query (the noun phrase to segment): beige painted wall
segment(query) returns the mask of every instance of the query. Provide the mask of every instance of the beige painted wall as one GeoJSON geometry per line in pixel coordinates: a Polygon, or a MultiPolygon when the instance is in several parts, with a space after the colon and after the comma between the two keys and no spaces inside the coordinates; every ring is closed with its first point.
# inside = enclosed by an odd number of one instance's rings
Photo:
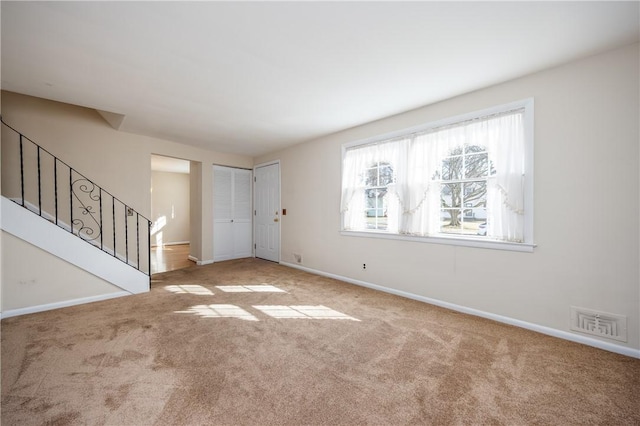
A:
{"type": "Polygon", "coordinates": [[[55,303],[96,296],[108,296],[109,294],[122,293],[122,289],[103,280],[6,232],[2,231],[1,247],[3,268],[1,276],[2,282],[2,312],[6,312],[11,310],[55,303]]]}
{"type": "Polygon", "coordinates": [[[155,233],[151,235],[152,245],[190,242],[190,175],[186,173],[180,173],[152,171],[151,219],[155,225],[155,233]]]}
{"type": "MultiPolygon", "coordinates": [[[[201,195],[203,190],[203,166],[201,162],[192,161],[190,164],[190,223],[191,230],[190,241],[190,258],[193,260],[202,260],[203,258],[198,256],[197,247],[202,247],[205,239],[210,239],[211,243],[213,242],[213,234],[204,234],[203,225],[203,218],[206,213],[205,206],[201,195]],[[211,238],[204,237],[204,235],[211,235],[211,238]]],[[[211,226],[211,232],[213,232],[213,217],[210,222],[211,226]]],[[[211,197],[211,210],[213,207],[213,194],[211,197]]],[[[213,252],[211,252],[211,262],[213,259],[213,252]]],[[[204,168],[212,169],[213,168],[208,166],[204,168]]],[[[213,186],[211,186],[211,193],[212,195],[213,186]]]]}
{"type": "Polygon", "coordinates": [[[150,155],[155,154],[185,159],[206,165],[191,178],[199,180],[191,186],[199,191],[190,198],[198,210],[190,212],[197,222],[191,222],[192,232],[204,236],[195,242],[192,237],[192,256],[205,262],[213,259],[212,234],[212,164],[249,168],[254,164],[249,157],[203,150],[175,142],[118,131],[109,126],[95,110],[2,91],[2,114],[5,121],[55,155],[75,168],[148,218],[151,218],[151,180],[150,155]]]}
{"type": "Polygon", "coordinates": [[[256,164],[281,159],[282,207],[287,209],[287,216],[282,217],[282,261],[294,263],[293,253],[303,254],[303,266],[568,332],[570,305],[628,316],[628,347],[640,348],[639,220],[639,48],[636,44],[525,77],[335,134],[256,159],[256,164]],[[412,242],[340,236],[340,177],[342,144],[448,117],[482,109],[530,97],[535,98],[535,200],[534,239],[538,246],[533,254],[412,242]]]}

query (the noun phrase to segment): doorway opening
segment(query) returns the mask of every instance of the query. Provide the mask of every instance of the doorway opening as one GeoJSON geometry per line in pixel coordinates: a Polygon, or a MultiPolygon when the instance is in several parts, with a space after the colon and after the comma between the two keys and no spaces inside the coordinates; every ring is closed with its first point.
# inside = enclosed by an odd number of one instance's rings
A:
{"type": "Polygon", "coordinates": [[[189,259],[191,226],[190,219],[190,161],[159,155],[151,155],[151,162],[151,270],[152,274],[189,267],[195,264],[189,259]]]}

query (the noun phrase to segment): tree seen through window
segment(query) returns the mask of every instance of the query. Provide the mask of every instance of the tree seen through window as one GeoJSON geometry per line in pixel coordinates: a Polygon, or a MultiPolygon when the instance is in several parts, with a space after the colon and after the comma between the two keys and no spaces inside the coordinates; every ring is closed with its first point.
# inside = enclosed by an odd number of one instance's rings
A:
{"type": "Polygon", "coordinates": [[[479,230],[479,225],[487,220],[486,208],[487,204],[487,178],[495,172],[484,146],[476,145],[466,145],[453,148],[441,163],[441,169],[434,175],[434,179],[441,182],[440,194],[441,204],[441,232],[459,234],[477,234],[479,230]]]}

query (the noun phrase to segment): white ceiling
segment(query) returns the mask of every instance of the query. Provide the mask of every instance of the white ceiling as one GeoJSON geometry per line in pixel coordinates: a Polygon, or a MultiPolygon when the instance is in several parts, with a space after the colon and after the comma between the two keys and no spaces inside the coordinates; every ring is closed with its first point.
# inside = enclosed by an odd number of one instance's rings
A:
{"type": "Polygon", "coordinates": [[[256,156],[300,142],[392,115],[639,40],[639,2],[111,2],[1,2],[2,89],[97,109],[117,128],[123,131],[158,137],[220,151],[256,156]]]}

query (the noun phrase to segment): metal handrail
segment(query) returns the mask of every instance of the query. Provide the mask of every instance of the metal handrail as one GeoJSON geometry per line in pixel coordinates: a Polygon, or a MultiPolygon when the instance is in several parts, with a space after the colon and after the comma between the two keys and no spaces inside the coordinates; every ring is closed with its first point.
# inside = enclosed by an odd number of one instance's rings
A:
{"type": "Polygon", "coordinates": [[[75,235],[91,245],[109,254],[149,276],[151,275],[151,221],[147,218],[50,152],[5,122],[1,115],[0,122],[9,129],[17,134],[19,139],[20,185],[20,201],[12,200],[30,211],[50,221],[59,227],[75,235]],[[43,181],[43,162],[46,158],[52,163],[53,187],[53,212],[43,210],[43,194],[43,181]],[[69,181],[68,196],[69,210],[68,214],[69,224],[64,222],[65,217],[60,217],[61,201],[59,178],[59,169],[68,170],[69,181]],[[37,206],[29,202],[25,196],[26,186],[25,174],[36,173],[37,179],[37,206]],[[146,222],[147,262],[146,271],[140,264],[140,221],[146,222]],[[129,255],[129,219],[135,216],[136,244],[135,264],[129,255]],[[27,170],[25,148],[32,144],[36,151],[35,159],[37,171],[27,170]],[[123,236],[124,242],[118,240],[117,236],[122,233],[117,231],[119,226],[124,228],[123,236]],[[104,203],[111,204],[110,215],[103,210],[104,203]],[[121,218],[123,225],[118,222],[116,211],[125,213],[121,218]],[[110,237],[105,239],[105,227],[111,228],[110,237]],[[80,209],[80,214],[74,218],[74,208],[80,209]],[[124,251],[120,248],[124,243],[124,251]]]}

